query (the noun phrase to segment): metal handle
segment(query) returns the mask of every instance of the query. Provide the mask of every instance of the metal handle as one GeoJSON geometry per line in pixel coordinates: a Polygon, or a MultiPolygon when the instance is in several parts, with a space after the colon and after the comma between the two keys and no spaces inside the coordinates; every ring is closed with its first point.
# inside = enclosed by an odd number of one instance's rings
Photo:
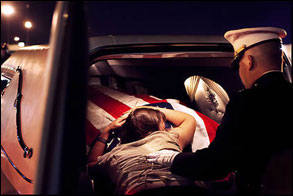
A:
{"type": "Polygon", "coordinates": [[[21,126],[20,121],[21,123],[20,114],[20,103],[22,95],[21,93],[22,87],[22,71],[19,66],[18,68],[17,66],[16,72],[20,73],[19,74],[18,89],[16,98],[14,104],[15,109],[16,107],[16,121],[17,135],[17,139],[20,145],[24,151],[24,158],[31,158],[33,153],[33,149],[28,147],[25,143],[22,137],[21,126]]]}

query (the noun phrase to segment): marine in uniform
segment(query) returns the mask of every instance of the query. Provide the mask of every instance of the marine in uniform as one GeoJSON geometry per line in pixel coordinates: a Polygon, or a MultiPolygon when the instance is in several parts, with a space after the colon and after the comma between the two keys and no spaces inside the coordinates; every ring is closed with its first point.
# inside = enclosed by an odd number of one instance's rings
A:
{"type": "MultiPolygon", "coordinates": [[[[291,83],[287,81],[282,72],[282,53],[281,46],[282,40],[286,35],[286,31],[282,29],[270,27],[261,27],[257,28],[248,28],[229,31],[223,36],[234,46],[235,56],[232,64],[235,69],[239,69],[239,74],[245,89],[232,97],[226,107],[226,111],[221,123],[218,128],[215,139],[211,143],[208,148],[202,149],[195,152],[185,152],[183,153],[173,152],[162,154],[158,153],[151,157],[153,162],[169,165],[173,173],[197,180],[210,180],[221,179],[231,172],[235,172],[236,178],[237,192],[245,194],[258,194],[262,192],[262,186],[263,176],[266,171],[267,165],[270,159],[275,153],[279,153],[288,148],[291,153],[291,163],[292,161],[292,155],[291,118],[293,109],[292,105],[293,95],[292,97],[293,88],[291,83]]],[[[292,172],[289,177],[292,183],[292,172]]],[[[292,184],[291,189],[292,195],[292,184]]]]}

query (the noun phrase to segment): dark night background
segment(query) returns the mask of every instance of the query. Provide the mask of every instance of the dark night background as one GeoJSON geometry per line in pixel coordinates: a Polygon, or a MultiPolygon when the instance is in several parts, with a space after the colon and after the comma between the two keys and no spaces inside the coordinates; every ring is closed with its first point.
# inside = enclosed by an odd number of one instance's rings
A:
{"type": "MultiPolygon", "coordinates": [[[[182,34],[205,35],[219,35],[223,36],[226,31],[234,29],[252,27],[270,26],[284,28],[289,35],[282,41],[286,44],[291,43],[292,29],[292,5],[291,1],[196,1],[86,1],[86,8],[88,19],[88,28],[89,36],[99,35],[144,34],[182,34]]],[[[22,41],[25,41],[26,31],[23,24],[25,19],[29,19],[33,22],[33,27],[30,31],[29,40],[31,44],[45,44],[49,42],[49,37],[52,17],[55,5],[55,1],[1,1],[1,6],[5,4],[12,5],[15,9],[15,14],[9,17],[9,19],[1,14],[1,41],[6,41],[8,23],[9,21],[9,31],[11,35],[10,42],[14,44],[13,37],[18,35],[22,41]]]]}

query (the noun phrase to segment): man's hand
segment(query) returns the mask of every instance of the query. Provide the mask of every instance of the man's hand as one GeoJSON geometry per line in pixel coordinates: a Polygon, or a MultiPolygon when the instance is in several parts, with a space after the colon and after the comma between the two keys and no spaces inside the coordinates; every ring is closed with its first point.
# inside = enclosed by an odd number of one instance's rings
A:
{"type": "Polygon", "coordinates": [[[171,166],[176,155],[181,152],[170,150],[160,150],[162,151],[153,152],[155,153],[150,153],[147,157],[147,161],[150,162],[157,163],[166,166],[170,167],[171,166]]]}

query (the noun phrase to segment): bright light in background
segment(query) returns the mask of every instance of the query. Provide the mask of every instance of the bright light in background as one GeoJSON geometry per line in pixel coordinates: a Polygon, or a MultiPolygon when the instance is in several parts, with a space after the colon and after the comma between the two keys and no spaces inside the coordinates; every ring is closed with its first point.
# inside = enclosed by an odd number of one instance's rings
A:
{"type": "Polygon", "coordinates": [[[25,45],[25,43],[23,42],[19,42],[18,45],[20,47],[24,47],[25,45]]]}
{"type": "Polygon", "coordinates": [[[30,21],[26,21],[24,24],[25,28],[29,29],[32,28],[32,23],[30,21]]]}
{"type": "Polygon", "coordinates": [[[17,36],[15,36],[14,38],[14,42],[15,40],[16,42],[20,40],[21,39],[17,36]]]}
{"type": "Polygon", "coordinates": [[[3,14],[8,16],[13,14],[14,12],[14,8],[8,5],[4,5],[6,6],[1,6],[1,13],[3,13],[3,14]]]}

